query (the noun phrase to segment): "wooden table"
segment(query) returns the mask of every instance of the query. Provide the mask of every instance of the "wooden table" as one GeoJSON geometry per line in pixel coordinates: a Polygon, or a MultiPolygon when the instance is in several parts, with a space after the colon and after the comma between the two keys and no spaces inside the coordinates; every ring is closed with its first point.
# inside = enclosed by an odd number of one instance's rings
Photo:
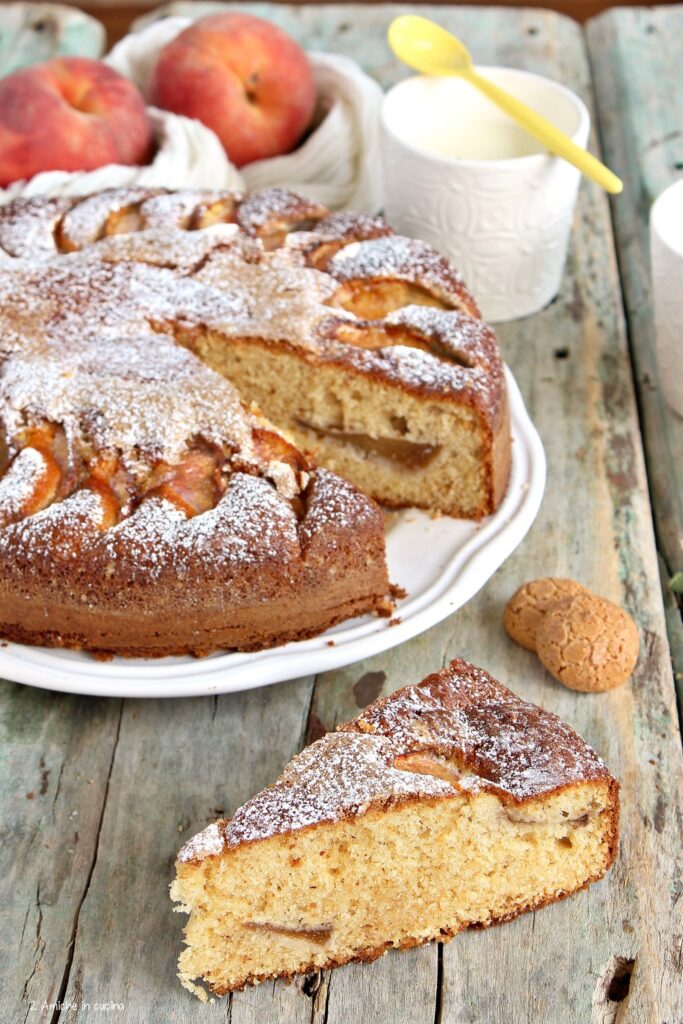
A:
{"type": "MultiPolygon", "coordinates": [[[[579,92],[597,114],[607,157],[627,182],[627,192],[610,206],[600,190],[583,183],[562,292],[541,315],[499,329],[500,338],[546,445],[550,476],[541,515],[521,548],[468,606],[433,630],[396,650],[346,669],[235,696],[163,702],[74,698],[5,683],[0,694],[2,742],[0,899],[3,909],[0,1020],[14,1022],[115,1022],[119,1024],[230,1020],[233,1024],[312,1021],[476,1024],[679,1024],[683,1019],[683,870],[681,866],[681,748],[666,623],[679,674],[683,667],[680,613],[660,577],[683,567],[683,426],[662,403],[653,353],[647,262],[646,216],[650,198],[683,170],[683,8],[609,11],[583,28],[559,15],[531,10],[441,7],[433,13],[469,42],[480,61],[523,67],[560,79],[579,92]],[[304,742],[352,716],[371,699],[438,668],[457,654],[483,665],[524,696],[564,716],[604,757],[622,782],[623,820],[619,860],[607,879],[571,899],[490,931],[466,933],[447,945],[388,955],[372,966],[352,966],[291,984],[268,984],[202,1007],[174,979],[183,919],[173,916],[167,892],[176,851],[185,839],[271,781],[304,742]],[[509,642],[500,626],[503,603],[522,580],[544,574],[572,575],[629,608],[641,627],[643,651],[631,685],[604,695],[578,695],[555,684],[530,654],[509,642]],[[655,542],[648,484],[654,501],[659,551],[655,542]]],[[[402,74],[383,43],[384,29],[394,7],[275,7],[252,5],[295,33],[307,46],[349,53],[388,86],[402,74]]]]}
{"type": "MultiPolygon", "coordinates": [[[[80,0],[75,5],[87,11],[105,23],[111,45],[126,33],[127,27],[133,19],[158,6],[158,0],[80,0]]],[[[570,16],[580,21],[584,21],[600,12],[610,5],[608,0],[548,0],[543,6],[570,16]]],[[[526,7],[525,0],[503,0],[504,5],[520,8],[526,7]]],[[[623,0],[622,5],[638,6],[638,0],[623,0]]],[[[486,6],[486,0],[476,0],[477,5],[486,6]]],[[[441,3],[448,4],[448,0],[437,0],[441,3]]],[[[417,0],[416,6],[421,4],[423,0],[417,0]]],[[[375,0],[363,0],[371,4],[375,0]]],[[[11,0],[0,0],[0,2],[11,2],[11,0]]],[[[321,0],[313,0],[316,4],[321,0]]]]}

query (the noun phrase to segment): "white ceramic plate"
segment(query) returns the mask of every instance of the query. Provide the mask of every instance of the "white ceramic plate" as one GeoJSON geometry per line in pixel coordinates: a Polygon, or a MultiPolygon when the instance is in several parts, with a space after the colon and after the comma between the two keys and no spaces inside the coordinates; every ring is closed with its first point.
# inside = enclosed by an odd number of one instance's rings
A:
{"type": "Polygon", "coordinates": [[[511,477],[506,497],[496,513],[479,523],[445,517],[434,519],[414,509],[390,514],[387,526],[387,548],[390,579],[407,590],[408,596],[397,604],[394,626],[387,619],[366,616],[345,622],[318,637],[255,653],[218,653],[206,658],[121,659],[101,663],[84,653],[12,644],[0,648],[0,677],[42,688],[93,696],[176,697],[233,692],[337,668],[386,650],[426,630],[460,608],[477,592],[518,546],[536,517],[543,496],[546,468],[542,443],[527,413],[518,385],[507,370],[513,438],[511,477]]]}

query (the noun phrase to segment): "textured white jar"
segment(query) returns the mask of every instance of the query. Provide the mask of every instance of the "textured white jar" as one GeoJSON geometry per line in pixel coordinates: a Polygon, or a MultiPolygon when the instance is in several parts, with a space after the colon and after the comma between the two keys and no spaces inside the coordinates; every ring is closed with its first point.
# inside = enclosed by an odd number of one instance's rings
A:
{"type": "Polygon", "coordinates": [[[683,416],[683,180],[679,180],[663,192],[653,204],[650,214],[650,238],[653,306],[659,380],[668,403],[678,415],[683,416]]]}
{"type": "MultiPolygon", "coordinates": [[[[386,94],[382,110],[382,143],[386,217],[391,224],[405,234],[420,237],[447,254],[459,268],[487,319],[495,322],[520,318],[542,309],[559,291],[580,177],[579,172],[565,161],[550,155],[492,103],[461,79],[416,77],[401,82],[386,94]]],[[[534,108],[585,148],[591,120],[585,104],[567,88],[541,76],[507,68],[481,67],[478,71],[534,108]]]]}

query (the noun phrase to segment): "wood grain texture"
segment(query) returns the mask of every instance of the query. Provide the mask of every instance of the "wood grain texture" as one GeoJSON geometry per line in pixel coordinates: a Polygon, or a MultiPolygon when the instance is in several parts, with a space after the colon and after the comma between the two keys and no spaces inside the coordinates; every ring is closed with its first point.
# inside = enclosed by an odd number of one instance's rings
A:
{"type": "MultiPolygon", "coordinates": [[[[2,934],[3,957],[15,961],[3,989],[3,1020],[100,1022],[94,1002],[124,1004],[108,1018],[120,1024],[227,1020],[268,1024],[280,1021],[476,1024],[582,1024],[675,1022],[683,1017],[681,946],[681,753],[658,570],[608,206],[599,190],[583,184],[562,294],[541,315],[499,329],[502,344],[546,445],[550,480],[540,517],[520,549],[470,604],[436,628],[395,650],[337,672],[236,696],[167,702],[95,702],[5,686],[0,697],[9,763],[2,765],[0,812],[10,826],[0,883],[4,906],[19,902],[2,934]],[[372,966],[352,966],[287,985],[267,984],[203,1008],[174,981],[182,919],[171,915],[167,892],[176,847],[218,813],[227,813],[277,774],[302,743],[354,715],[371,700],[438,668],[457,654],[483,665],[515,690],[565,718],[603,755],[622,781],[623,827],[620,858],[609,877],[583,894],[500,928],[460,935],[452,944],[388,955],[372,966]],[[571,575],[629,608],[641,626],[642,655],[632,684],[612,693],[585,695],[566,690],[547,676],[534,656],[510,643],[501,626],[503,604],[522,580],[543,574],[571,575]],[[39,803],[25,792],[41,788],[41,771],[62,767],[55,809],[49,804],[53,774],[39,803]],[[67,1009],[42,1011],[41,1004],[63,986],[67,1009]],[[74,808],[81,821],[77,848],[71,842],[74,808]]],[[[443,7],[433,13],[467,40],[479,60],[529,68],[564,80],[591,103],[591,82],[584,37],[577,25],[548,12],[443,7]]],[[[349,53],[387,85],[402,75],[383,41],[387,20],[405,8],[345,6],[299,8],[250,5],[250,9],[272,17],[312,47],[349,53]]]]}
{"type": "Polygon", "coordinates": [[[52,1021],[53,1011],[42,1006],[59,1000],[68,978],[71,950],[95,860],[112,761],[118,738],[121,709],[121,701],[85,700],[3,683],[0,698],[0,821],[3,825],[0,846],[0,898],[3,908],[3,926],[0,930],[0,1018],[9,1022],[29,1020],[52,1021]]]}
{"type": "MultiPolygon", "coordinates": [[[[679,72],[683,55],[683,6],[673,6],[606,13],[588,26],[587,36],[594,72],[601,135],[607,160],[624,179],[625,191],[612,206],[613,218],[639,404],[643,423],[646,458],[658,540],[668,578],[683,569],[683,421],[668,406],[663,395],[656,355],[650,276],[648,218],[653,199],[683,174],[683,81],[679,72]]],[[[683,695],[679,621],[670,616],[671,640],[682,708],[683,695]]]]}
{"type": "MultiPolygon", "coordinates": [[[[125,1022],[183,1021],[197,1011],[175,979],[182,919],[173,914],[168,892],[177,850],[184,841],[223,813],[228,816],[257,788],[268,784],[303,743],[313,680],[307,679],[234,696],[180,701],[126,701],[90,890],[81,912],[66,1000],[76,1005],[61,1015],[60,1022],[92,1021],[92,1013],[82,1005],[98,1002],[123,1002],[125,1022]]],[[[240,1019],[240,1002],[248,1021],[250,1005],[259,1004],[258,1016],[275,1019],[295,993],[270,986],[236,999],[235,1021],[240,1019]]]]}
{"type": "MultiPolygon", "coordinates": [[[[100,19],[106,25],[112,44],[125,34],[125,27],[145,11],[158,6],[157,0],[141,0],[137,3],[131,3],[131,0],[88,0],[77,5],[100,19]]],[[[580,21],[584,21],[602,11],[609,5],[605,0],[549,0],[544,7],[558,12],[580,21]]],[[[523,0],[505,0],[500,5],[519,9],[526,6],[523,0]]],[[[625,5],[637,6],[636,0],[625,0],[625,5]]],[[[477,0],[477,6],[487,6],[486,0],[477,0]]],[[[318,4],[323,5],[324,0],[314,0],[314,5],[318,4]]],[[[369,5],[377,0],[365,0],[369,5]]],[[[422,5],[418,3],[413,5],[413,9],[422,5]]],[[[449,0],[442,0],[444,7],[449,0]]]]}
{"type": "Polygon", "coordinates": [[[105,28],[98,20],[70,6],[60,4],[18,2],[0,4],[0,76],[48,59],[58,55],[75,55],[97,58],[103,54],[105,42],[105,28]]]}

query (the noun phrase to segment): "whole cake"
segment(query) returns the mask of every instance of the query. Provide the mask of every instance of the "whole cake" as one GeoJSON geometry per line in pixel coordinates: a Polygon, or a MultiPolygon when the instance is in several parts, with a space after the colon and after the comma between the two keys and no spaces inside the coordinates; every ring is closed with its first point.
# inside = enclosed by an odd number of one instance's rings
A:
{"type": "Polygon", "coordinates": [[[510,445],[504,372],[494,335],[478,318],[475,304],[449,262],[425,245],[394,235],[382,221],[359,215],[337,215],[281,189],[250,195],[129,189],[76,198],[16,200],[0,209],[0,635],[23,642],[80,647],[104,654],[144,656],[260,648],[317,633],[352,615],[390,609],[381,513],[361,489],[389,505],[417,505],[457,515],[481,516],[495,509],[507,485],[510,445]],[[315,462],[294,446],[316,450],[315,462]]]}
{"type": "Polygon", "coordinates": [[[599,757],[558,717],[518,698],[484,671],[458,659],[447,668],[370,705],[359,717],[312,744],[290,762],[280,779],[237,810],[231,820],[219,820],[189,841],[181,850],[171,894],[189,916],[178,971],[184,985],[206,999],[206,988],[218,996],[252,983],[376,958],[388,950],[447,940],[469,926],[486,927],[568,896],[603,876],[617,855],[619,786],[599,757]]]}

